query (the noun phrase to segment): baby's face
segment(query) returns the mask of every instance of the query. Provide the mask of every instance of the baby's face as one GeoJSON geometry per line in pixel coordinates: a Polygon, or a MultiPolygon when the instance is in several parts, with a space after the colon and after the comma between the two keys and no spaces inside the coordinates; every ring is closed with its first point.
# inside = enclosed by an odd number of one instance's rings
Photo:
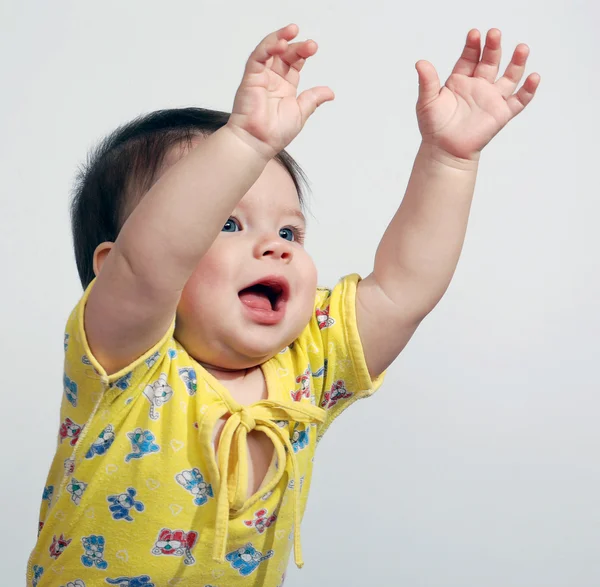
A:
{"type": "Polygon", "coordinates": [[[204,365],[224,369],[242,369],[260,364],[276,354],[297,337],[308,323],[313,312],[317,280],[316,267],[301,243],[305,226],[295,186],[288,172],[276,161],[271,160],[260,177],[242,199],[208,251],[200,261],[184,288],[178,308],[175,336],[191,355],[204,365]]]}

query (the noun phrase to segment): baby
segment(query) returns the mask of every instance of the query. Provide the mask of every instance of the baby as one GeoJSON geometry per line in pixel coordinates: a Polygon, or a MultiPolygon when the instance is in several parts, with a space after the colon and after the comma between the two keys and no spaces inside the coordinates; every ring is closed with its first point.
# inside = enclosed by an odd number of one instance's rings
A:
{"type": "Polygon", "coordinates": [[[292,24],[266,37],[250,56],[230,115],[192,108],[156,112],[122,127],[102,143],[79,178],[72,214],[77,265],[85,292],[69,318],[66,326],[64,392],[57,449],[43,494],[37,543],[28,562],[27,585],[32,587],[117,585],[124,587],[282,585],[291,551],[301,567],[300,526],[310,486],[316,445],[333,420],[356,400],[371,395],[382,384],[383,374],[445,292],[455,269],[463,243],[481,150],[502,127],[531,101],[540,77],[532,73],[517,92],[529,52],[526,45],[517,46],[504,75],[496,81],[500,59],[500,31],[489,30],[482,55],[479,31],[470,31],[461,57],[443,88],[431,63],[418,61],[419,91],[417,112],[422,141],[405,197],[378,246],[372,273],[365,278],[347,275],[332,289],[317,287],[316,268],[303,246],[302,171],[284,150],[319,106],[335,98],[330,87],[314,87],[296,95],[301,68],[318,50],[315,41],[293,42],[299,28],[292,24]]]}

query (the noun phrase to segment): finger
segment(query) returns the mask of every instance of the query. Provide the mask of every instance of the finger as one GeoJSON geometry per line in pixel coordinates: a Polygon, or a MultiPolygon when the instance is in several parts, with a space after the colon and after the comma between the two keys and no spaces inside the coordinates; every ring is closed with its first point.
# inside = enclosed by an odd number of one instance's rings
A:
{"type": "Polygon", "coordinates": [[[481,78],[493,83],[497,78],[501,57],[501,32],[497,29],[490,29],[488,32],[481,60],[476,67],[473,77],[481,78]]]}
{"type": "Polygon", "coordinates": [[[439,77],[435,68],[430,62],[423,60],[419,60],[415,65],[419,78],[419,91],[417,103],[417,108],[421,108],[436,98],[437,98],[440,92],[440,82],[439,77]]]}
{"type": "Polygon", "coordinates": [[[305,41],[290,44],[285,52],[279,55],[279,59],[288,67],[300,71],[308,58],[315,55],[318,49],[318,44],[314,41],[309,39],[305,41]]]}
{"type": "Polygon", "coordinates": [[[297,102],[301,112],[303,126],[306,121],[320,105],[326,102],[334,100],[335,96],[333,91],[328,86],[317,86],[304,91],[297,97],[297,102]]]}
{"type": "Polygon", "coordinates": [[[532,100],[539,86],[541,79],[538,73],[531,73],[526,79],[523,85],[518,92],[507,99],[507,105],[508,105],[513,117],[520,113],[532,100]]]}
{"type": "Polygon", "coordinates": [[[452,72],[454,74],[458,74],[472,76],[479,61],[481,53],[480,38],[480,34],[477,29],[473,29],[468,32],[464,49],[452,72]]]}
{"type": "Polygon", "coordinates": [[[288,42],[297,36],[298,32],[298,28],[296,24],[291,24],[266,36],[257,46],[250,56],[247,63],[246,70],[247,73],[258,73],[263,69],[269,59],[275,55],[283,53],[288,48],[288,42]]]}
{"type": "Polygon", "coordinates": [[[318,48],[317,43],[311,40],[289,44],[286,50],[282,53],[274,58],[270,66],[273,71],[282,77],[287,79],[292,83],[297,83],[299,77],[298,75],[307,59],[315,54],[318,48]],[[291,71],[293,75],[289,75],[291,71]]]}
{"type": "Polygon", "coordinates": [[[519,44],[515,49],[511,61],[507,67],[504,74],[494,85],[499,89],[501,95],[506,99],[512,95],[520,82],[525,70],[527,61],[529,54],[529,47],[525,44],[519,44]]]}

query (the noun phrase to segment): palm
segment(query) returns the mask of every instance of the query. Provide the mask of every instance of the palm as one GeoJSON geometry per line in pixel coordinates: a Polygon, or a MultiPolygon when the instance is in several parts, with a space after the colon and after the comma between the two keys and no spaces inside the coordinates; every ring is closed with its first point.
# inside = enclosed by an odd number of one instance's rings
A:
{"type": "Polygon", "coordinates": [[[493,137],[512,117],[505,100],[491,84],[483,80],[453,73],[441,90],[438,99],[424,107],[419,118],[420,129],[423,135],[435,139],[441,148],[462,158],[468,158],[468,154],[480,150],[481,146],[487,144],[493,137]]]}
{"type": "Polygon", "coordinates": [[[236,95],[230,121],[232,126],[240,129],[255,140],[261,150],[272,156],[284,148],[300,131],[308,118],[319,105],[334,98],[333,93],[329,87],[316,87],[306,90],[297,96],[300,73],[307,59],[317,52],[317,44],[313,41],[289,43],[298,33],[296,25],[290,25],[266,37],[257,47],[248,60],[242,81],[236,95]]]}
{"type": "Polygon", "coordinates": [[[437,146],[453,156],[465,159],[473,159],[493,137],[531,100],[539,82],[534,75],[530,76],[517,94],[513,93],[523,74],[528,50],[524,44],[518,46],[504,76],[495,82],[500,58],[500,33],[493,30],[489,33],[483,56],[480,63],[479,36],[470,33],[462,55],[444,86],[440,89],[437,74],[432,66],[426,62],[417,63],[421,83],[417,112],[420,130],[424,141],[437,146]]]}
{"type": "Polygon", "coordinates": [[[302,113],[296,99],[297,88],[299,79],[299,71],[290,69],[284,76],[271,68],[274,63],[268,63],[262,72],[249,75],[237,93],[234,114],[239,116],[238,123],[245,123],[255,128],[255,136],[260,140],[288,144],[300,130],[302,126],[302,113]]]}

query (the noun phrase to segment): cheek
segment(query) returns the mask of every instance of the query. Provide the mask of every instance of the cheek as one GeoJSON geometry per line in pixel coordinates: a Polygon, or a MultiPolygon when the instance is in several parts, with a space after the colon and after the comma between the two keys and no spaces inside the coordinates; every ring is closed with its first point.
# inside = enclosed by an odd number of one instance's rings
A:
{"type": "Polygon", "coordinates": [[[190,308],[190,306],[204,303],[210,303],[220,292],[224,292],[227,285],[230,281],[230,277],[228,274],[228,264],[224,262],[223,257],[216,254],[216,251],[209,250],[200,261],[184,287],[181,298],[182,307],[190,308]]]}
{"type": "Polygon", "coordinates": [[[301,277],[301,294],[303,310],[303,319],[305,313],[310,318],[313,309],[317,284],[317,271],[311,257],[306,253],[298,265],[298,271],[301,277]]]}
{"type": "Polygon", "coordinates": [[[303,256],[299,261],[300,271],[302,278],[304,289],[309,295],[314,296],[317,283],[317,271],[314,263],[311,257],[305,252],[303,256]]]}
{"type": "Polygon", "coordinates": [[[236,275],[239,271],[239,251],[232,239],[223,239],[217,238],[211,247],[205,254],[199,262],[190,279],[199,287],[218,288],[222,289],[231,284],[236,275]]]}

